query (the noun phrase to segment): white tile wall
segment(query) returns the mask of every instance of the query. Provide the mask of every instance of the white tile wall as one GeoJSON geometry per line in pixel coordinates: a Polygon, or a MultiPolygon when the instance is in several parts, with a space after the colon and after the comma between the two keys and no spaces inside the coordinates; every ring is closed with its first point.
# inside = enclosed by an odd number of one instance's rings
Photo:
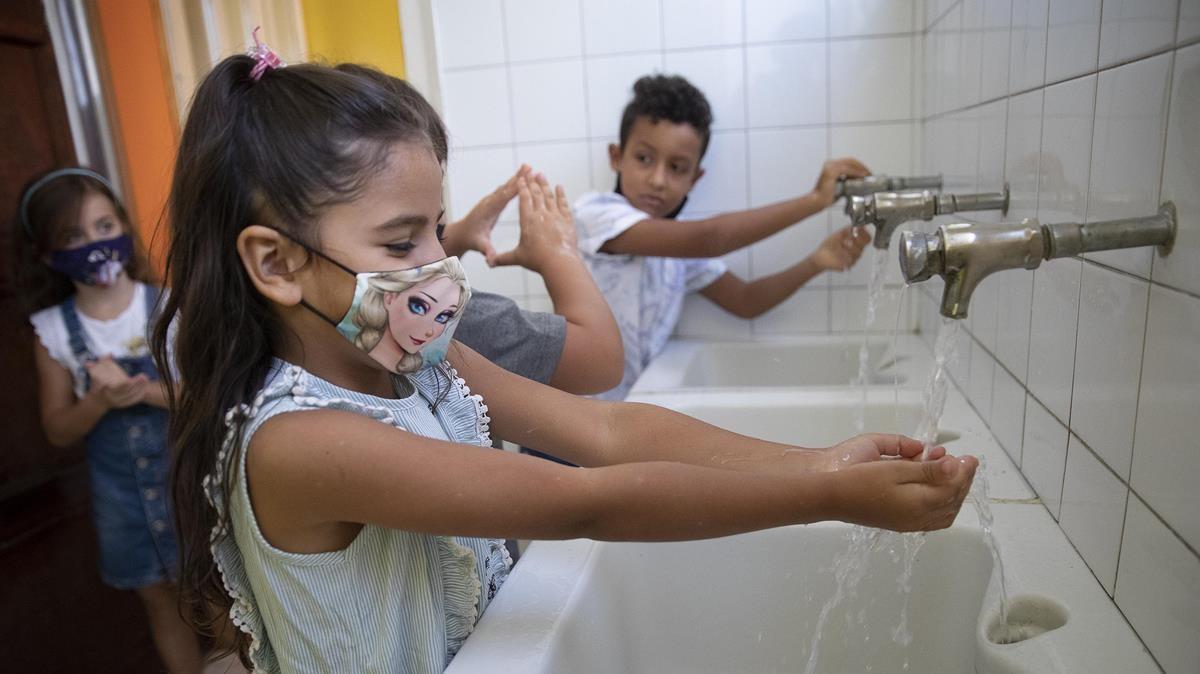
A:
{"type": "Polygon", "coordinates": [[[1069,431],[1066,427],[1031,395],[1026,395],[1026,401],[1022,472],[1053,517],[1059,519],[1062,502],[1063,481],[1065,472],[1069,431]]]}
{"type": "Polygon", "coordinates": [[[1114,591],[1117,564],[1128,488],[1072,434],[1068,441],[1066,469],[1063,483],[1060,524],[1104,588],[1111,596],[1114,591]]]}
{"type": "Polygon", "coordinates": [[[1096,70],[1098,48],[1100,36],[1101,0],[1051,0],[1049,7],[1046,65],[1046,82],[1051,83],[1096,70]]]}
{"type": "MultiPolygon", "coordinates": [[[[524,161],[566,186],[572,199],[591,189],[611,190],[615,176],[609,166],[607,146],[618,139],[619,119],[637,77],[657,72],[681,73],[705,92],[714,110],[714,133],[704,163],[706,174],[690,196],[685,215],[699,217],[799,196],[811,189],[823,161],[832,156],[855,155],[880,172],[907,174],[914,168],[914,121],[920,104],[913,91],[923,24],[916,23],[923,8],[909,0],[434,0],[434,26],[446,118],[454,147],[448,172],[449,218],[460,216],[524,161]]],[[[830,288],[858,289],[866,285],[866,268],[821,276],[808,284],[804,293],[754,322],[732,318],[700,297],[687,303],[680,334],[722,336],[824,332],[855,324],[853,306],[834,308],[830,288]]],[[[810,252],[830,231],[830,215],[820,215],[770,240],[728,257],[732,271],[751,279],[777,272],[810,252]]],[[[513,295],[524,306],[547,306],[544,284],[532,273],[517,269],[494,270],[477,263],[471,269],[473,284],[513,295]]],[[[516,211],[512,206],[503,213],[496,235],[516,237],[516,211]]]]}
{"type": "MultiPolygon", "coordinates": [[[[1154,214],[1158,205],[1168,98],[1170,89],[1168,77],[1173,54],[1168,53],[1102,72],[1099,76],[1093,142],[1088,218],[1094,221],[1154,214]]],[[[1149,276],[1153,250],[1144,248],[1088,254],[1091,258],[1143,277],[1149,276]]]]}
{"type": "Polygon", "coordinates": [[[1116,602],[1166,672],[1176,674],[1193,673],[1200,658],[1200,604],[1200,564],[1194,550],[1187,549],[1171,531],[1134,495],[1129,500],[1116,587],[1116,602]]]}
{"type": "MultiPolygon", "coordinates": [[[[1151,215],[1168,198],[1177,204],[1179,232],[1175,248],[1167,258],[1148,248],[1046,262],[1035,272],[1009,271],[984,280],[970,307],[971,360],[964,389],[989,426],[1165,671],[1194,673],[1200,653],[1200,488],[1200,276],[1200,18],[1200,1],[1114,0],[987,0],[980,9],[973,0],[927,0],[918,15],[925,26],[914,81],[923,82],[916,166],[928,171],[952,170],[958,183],[973,151],[961,151],[975,133],[976,181],[981,189],[1004,179],[1013,187],[1013,209],[1003,220],[1088,221],[1151,215]],[[935,83],[968,81],[978,62],[966,51],[979,51],[980,86],[937,96],[935,83]],[[974,45],[968,37],[978,25],[982,33],[974,45]],[[990,401],[982,380],[991,374],[990,401]],[[964,36],[954,47],[955,30],[964,36]]],[[[936,329],[941,286],[933,279],[915,294],[923,338],[936,329]]],[[[998,214],[971,214],[977,222],[999,222],[998,214]]]]}

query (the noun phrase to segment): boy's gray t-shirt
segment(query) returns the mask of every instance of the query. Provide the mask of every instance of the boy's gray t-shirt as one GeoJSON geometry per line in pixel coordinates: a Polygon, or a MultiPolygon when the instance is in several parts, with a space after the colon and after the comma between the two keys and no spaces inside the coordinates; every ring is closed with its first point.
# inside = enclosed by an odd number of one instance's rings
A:
{"type": "Polygon", "coordinates": [[[549,382],[559,362],[566,339],[566,319],[558,314],[521,310],[509,297],[474,290],[455,332],[454,338],[510,372],[544,384],[549,382]]]}

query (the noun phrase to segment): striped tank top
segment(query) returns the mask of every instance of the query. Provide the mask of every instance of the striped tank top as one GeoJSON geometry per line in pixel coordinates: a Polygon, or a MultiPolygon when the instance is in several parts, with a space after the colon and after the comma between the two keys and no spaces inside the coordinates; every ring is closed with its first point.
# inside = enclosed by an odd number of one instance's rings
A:
{"type": "MultiPolygon", "coordinates": [[[[401,399],[379,398],[340,388],[294,365],[276,359],[263,388],[250,405],[240,405],[226,414],[227,433],[217,465],[234,451],[229,508],[230,527],[212,531],[212,552],[233,602],[230,614],[234,624],[251,636],[251,657],[255,672],[440,672],[448,665],[507,576],[512,562],[501,540],[431,535],[365,525],[352,543],[342,550],[311,554],[292,553],[275,548],[263,536],[251,507],[246,478],[246,448],[255,431],[267,420],[281,413],[324,408],[355,412],[422,436],[490,447],[487,408],[448,365],[427,368],[407,377],[416,392],[401,399]],[[233,425],[244,419],[240,442],[233,425]]],[[[215,472],[205,479],[205,492],[214,507],[222,502],[226,490],[215,472]]]]}

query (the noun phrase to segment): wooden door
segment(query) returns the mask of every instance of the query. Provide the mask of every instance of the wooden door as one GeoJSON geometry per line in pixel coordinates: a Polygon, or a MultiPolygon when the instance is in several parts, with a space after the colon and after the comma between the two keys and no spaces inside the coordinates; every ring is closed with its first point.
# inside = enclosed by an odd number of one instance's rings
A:
{"type": "Polygon", "coordinates": [[[3,0],[0,4],[0,360],[0,413],[4,422],[0,443],[0,669],[13,672],[142,672],[163,670],[154,652],[142,606],[132,592],[119,592],[102,585],[97,574],[95,536],[91,522],[87,470],[83,448],[59,449],[50,446],[43,436],[38,409],[32,333],[20,302],[14,295],[11,260],[20,188],[34,176],[52,168],[74,164],[75,158],[67,115],[41,1],[37,0],[3,0]]]}

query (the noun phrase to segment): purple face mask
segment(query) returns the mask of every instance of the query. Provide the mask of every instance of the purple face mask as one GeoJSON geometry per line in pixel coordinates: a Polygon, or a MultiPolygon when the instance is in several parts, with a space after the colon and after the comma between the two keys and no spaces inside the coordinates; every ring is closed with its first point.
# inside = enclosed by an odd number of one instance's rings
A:
{"type": "Polygon", "coordinates": [[[87,285],[98,286],[109,286],[115,281],[132,256],[133,250],[132,239],[127,233],[114,238],[99,241],[77,248],[54,251],[49,255],[49,266],[56,271],[64,274],[73,280],[87,285]]]}

